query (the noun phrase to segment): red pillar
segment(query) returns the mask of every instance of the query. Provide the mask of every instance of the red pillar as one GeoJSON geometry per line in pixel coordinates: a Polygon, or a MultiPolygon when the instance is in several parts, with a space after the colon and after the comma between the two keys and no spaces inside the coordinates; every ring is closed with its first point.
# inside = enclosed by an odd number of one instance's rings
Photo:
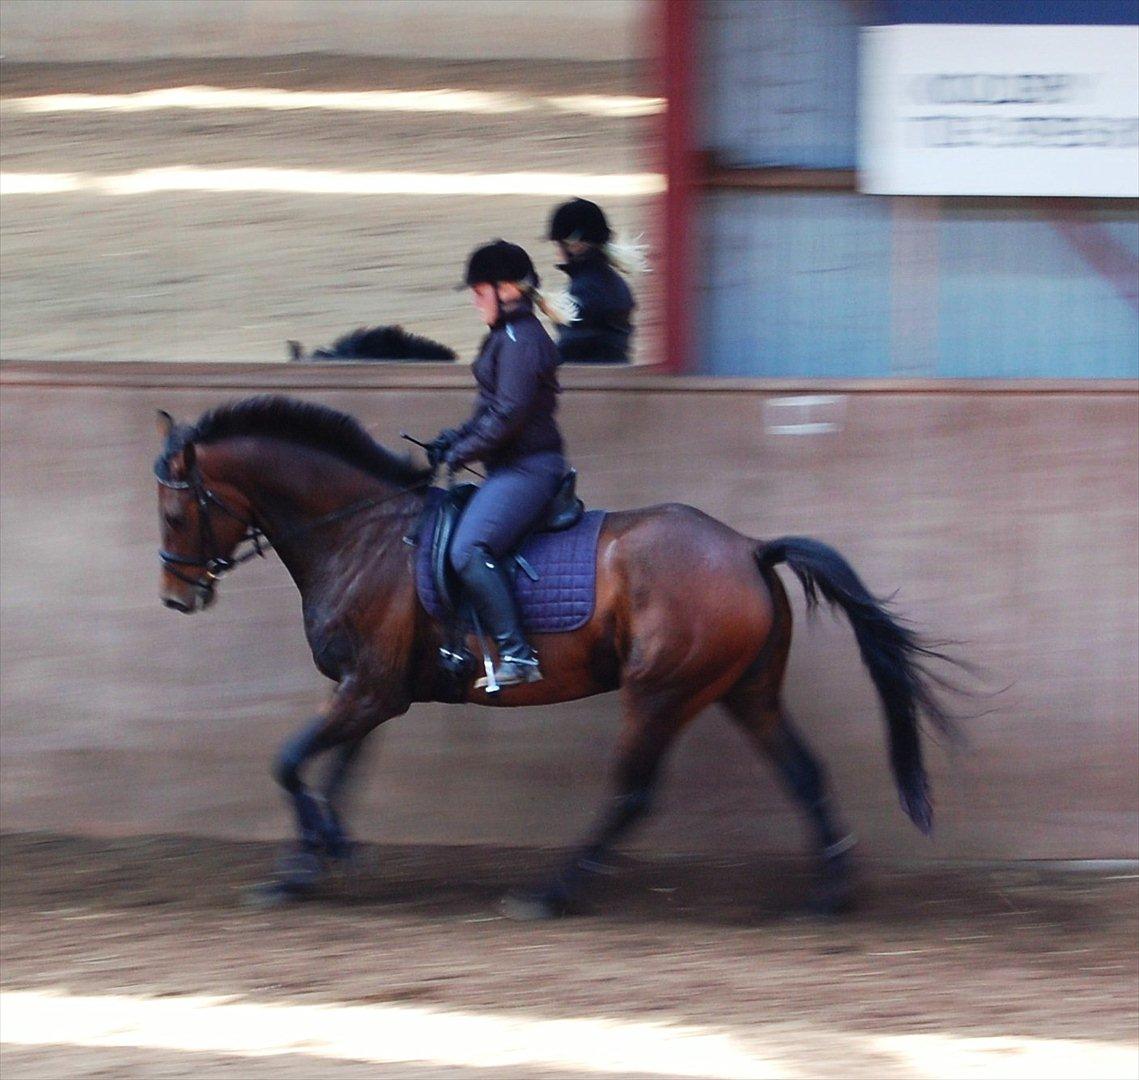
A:
{"type": "Polygon", "coordinates": [[[692,320],[694,303],[693,282],[695,247],[693,240],[693,211],[697,174],[694,147],[694,106],[698,59],[698,0],[658,0],[659,35],[658,42],[663,94],[667,102],[663,131],[664,164],[667,188],[663,201],[663,242],[665,365],[670,372],[681,373],[694,367],[692,320]]]}

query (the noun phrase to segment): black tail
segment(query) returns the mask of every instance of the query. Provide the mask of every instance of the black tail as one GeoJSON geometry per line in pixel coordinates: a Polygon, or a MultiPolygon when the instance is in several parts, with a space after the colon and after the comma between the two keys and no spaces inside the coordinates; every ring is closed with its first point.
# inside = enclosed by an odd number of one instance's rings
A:
{"type": "Polygon", "coordinates": [[[886,715],[892,767],[903,808],[918,827],[927,835],[933,826],[929,784],[923,765],[918,720],[922,711],[942,733],[954,734],[954,719],[937,703],[930,682],[943,682],[925,671],[921,659],[951,660],[893,618],[883,602],[873,596],[841,555],[829,546],[807,537],[785,537],[759,545],[755,555],[762,569],[785,561],[804,587],[809,610],[818,606],[820,592],[825,601],[842,609],[851,624],[863,659],[877,690],[886,715]]]}

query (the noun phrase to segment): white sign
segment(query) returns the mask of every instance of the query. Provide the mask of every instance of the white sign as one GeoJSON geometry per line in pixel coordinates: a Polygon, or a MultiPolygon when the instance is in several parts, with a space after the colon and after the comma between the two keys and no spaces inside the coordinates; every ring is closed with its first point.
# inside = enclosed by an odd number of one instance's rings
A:
{"type": "Polygon", "coordinates": [[[861,192],[882,194],[918,194],[1139,197],[1139,26],[898,25],[863,29],[861,43],[859,168],[861,192]]]}

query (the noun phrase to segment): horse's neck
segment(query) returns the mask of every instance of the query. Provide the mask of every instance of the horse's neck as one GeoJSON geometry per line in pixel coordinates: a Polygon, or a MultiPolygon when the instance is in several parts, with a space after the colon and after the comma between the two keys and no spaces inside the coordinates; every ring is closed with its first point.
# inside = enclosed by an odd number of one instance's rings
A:
{"type": "Polygon", "coordinates": [[[343,562],[362,542],[383,547],[388,532],[400,532],[402,523],[399,513],[371,513],[369,504],[397,503],[400,489],[367,474],[330,455],[270,440],[256,440],[256,446],[232,447],[228,455],[219,455],[222,473],[249,502],[255,519],[301,589],[322,577],[330,564],[343,562]]]}

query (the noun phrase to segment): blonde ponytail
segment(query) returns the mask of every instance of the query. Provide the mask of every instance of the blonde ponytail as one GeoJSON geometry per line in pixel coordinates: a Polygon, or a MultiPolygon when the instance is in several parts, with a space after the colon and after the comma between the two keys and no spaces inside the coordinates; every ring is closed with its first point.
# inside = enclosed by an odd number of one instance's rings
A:
{"type": "Polygon", "coordinates": [[[633,273],[647,273],[652,271],[647,258],[649,246],[640,242],[641,236],[628,241],[612,240],[601,246],[601,250],[611,265],[620,272],[626,275],[633,273]]]}
{"type": "Polygon", "coordinates": [[[580,316],[578,305],[568,294],[563,292],[550,296],[543,294],[538,288],[518,283],[518,288],[530,299],[532,303],[542,311],[550,321],[556,325],[563,326],[578,320],[580,316]]]}

